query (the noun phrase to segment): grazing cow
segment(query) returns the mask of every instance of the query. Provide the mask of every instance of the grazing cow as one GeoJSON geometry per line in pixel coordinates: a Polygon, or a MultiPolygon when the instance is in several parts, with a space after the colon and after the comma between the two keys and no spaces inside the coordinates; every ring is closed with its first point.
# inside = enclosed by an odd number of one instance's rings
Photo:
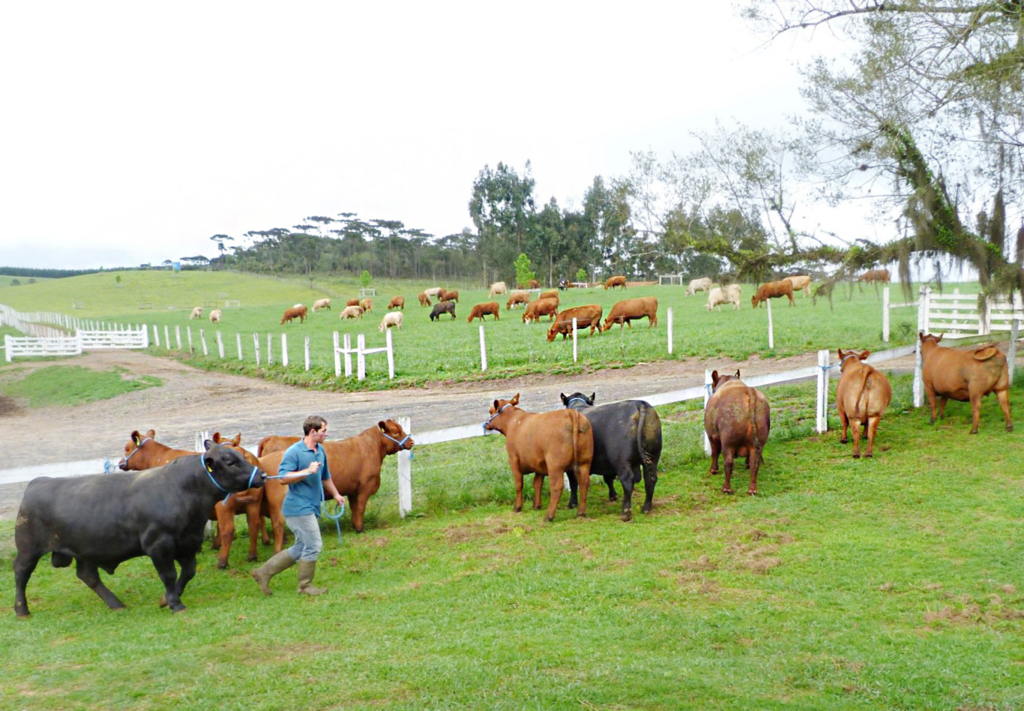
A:
{"type": "MultiPolygon", "coordinates": [[[[323,442],[332,480],[339,492],[348,499],[353,527],[360,534],[364,529],[364,516],[368,499],[379,490],[381,466],[385,456],[413,448],[414,442],[396,421],[388,419],[350,438],[323,442]]],[[[287,487],[275,479],[268,479],[264,500],[264,514],[271,518],[275,553],[283,549],[285,524],[281,509],[287,487]]],[[[301,438],[275,436],[273,444],[282,449],[266,452],[259,459],[268,476],[276,475],[285,450],[301,438]]],[[[269,446],[270,438],[263,438],[269,446]]]]}
{"type": "Polygon", "coordinates": [[[524,291],[514,291],[509,294],[506,306],[506,310],[510,310],[512,307],[520,305],[526,306],[530,300],[530,296],[528,292],[524,291]]]}
{"type": "Polygon", "coordinates": [[[658,301],[656,297],[642,297],[616,302],[603,324],[603,330],[607,331],[613,324],[619,324],[621,329],[624,323],[631,328],[631,321],[645,317],[649,318],[649,328],[657,325],[657,317],[658,301]]]}
{"type": "Polygon", "coordinates": [[[506,437],[506,448],[516,490],[514,512],[521,512],[523,504],[523,474],[534,473],[534,509],[540,509],[542,480],[545,475],[549,477],[549,503],[546,516],[546,521],[553,521],[563,489],[563,475],[572,470],[579,484],[579,499],[578,516],[585,516],[591,466],[594,450],[593,430],[587,418],[574,410],[558,410],[542,413],[530,413],[517,408],[519,398],[518,394],[510,400],[494,400],[489,412],[490,417],[484,424],[484,429],[498,431],[506,437]]]}
{"type": "Polygon", "coordinates": [[[438,298],[440,293],[444,291],[443,287],[431,287],[433,288],[426,289],[423,293],[429,297],[438,298]]]}
{"type": "Polygon", "coordinates": [[[557,287],[559,291],[568,289],[573,287],[572,282],[566,279],[559,279],[557,287]]]}
{"type": "Polygon", "coordinates": [[[360,299],[356,298],[352,298],[354,299],[348,299],[346,302],[346,307],[357,306],[361,305],[360,304],[360,299]]]}
{"type": "Polygon", "coordinates": [[[886,269],[878,269],[876,270],[869,270],[860,276],[857,281],[870,283],[875,282],[890,283],[890,272],[886,269]]]}
{"type": "Polygon", "coordinates": [[[137,474],[118,473],[56,479],[42,476],[33,480],[25,491],[15,526],[15,610],[18,617],[30,616],[25,588],[40,558],[50,552],[54,567],[67,567],[75,560],[78,577],[112,609],[123,609],[123,603],[100,581],[99,568],[111,575],[123,561],[143,555],[150,556],[165,589],[163,601],[175,613],[186,609],[180,598],[196,571],[196,555],[201,549],[205,524],[214,505],[224,494],[262,485],[266,474],[248,463],[240,453],[207,440],[205,453],[179,458],[165,466],[137,474]]]}
{"type": "Polygon", "coordinates": [[[722,493],[733,494],[731,482],[735,457],[746,457],[750,474],[749,495],[757,495],[757,472],[763,460],[763,449],[770,434],[770,409],[766,397],[760,392],[745,385],[740,379],[739,370],[734,376],[720,375],[717,370],[712,373],[713,393],[706,406],[704,418],[705,431],[710,441],[712,461],[710,475],[717,475],[719,455],[723,454],[725,472],[722,493]]]}
{"type": "Polygon", "coordinates": [[[368,312],[372,310],[373,303],[372,298],[365,298],[359,301],[359,305],[363,310],[364,312],[368,312]]]}
{"type": "Polygon", "coordinates": [[[802,291],[805,298],[809,295],[811,290],[810,288],[812,277],[805,275],[795,275],[786,277],[783,279],[790,281],[793,285],[793,292],[802,291]]]}
{"type": "Polygon", "coordinates": [[[970,403],[972,412],[972,434],[978,434],[981,399],[984,395],[995,392],[1005,418],[1006,431],[1013,431],[1010,409],[1007,359],[994,344],[976,345],[971,351],[965,351],[938,346],[942,337],[919,332],[923,365],[923,382],[931,410],[930,422],[934,425],[936,418],[936,394],[939,398],[938,416],[943,419],[946,404],[949,399],[970,403]]]}
{"type": "Polygon", "coordinates": [[[714,309],[723,304],[730,303],[734,304],[734,310],[740,310],[740,302],[741,286],[736,284],[720,287],[715,287],[709,291],[708,298],[705,307],[709,313],[714,309]]]}
{"type": "Polygon", "coordinates": [[[425,292],[421,292],[417,297],[419,302],[421,306],[430,306],[431,302],[429,298],[425,292]]]}
{"type": "Polygon", "coordinates": [[[222,314],[222,311],[219,309],[215,309],[210,312],[209,316],[211,323],[216,324],[220,323],[222,314]]]}
{"type": "MultiPolygon", "coordinates": [[[[258,539],[262,538],[264,545],[268,545],[270,540],[265,527],[261,525],[260,513],[264,488],[260,487],[228,496],[225,500],[217,502],[212,519],[217,522],[217,533],[210,548],[220,550],[218,557],[217,567],[222,570],[228,566],[231,546],[235,535],[234,517],[244,511],[247,519],[250,543],[247,561],[254,562],[258,560],[257,545],[258,539]]],[[[259,467],[259,461],[251,452],[240,446],[241,433],[230,439],[223,438],[219,433],[214,433],[211,439],[216,443],[239,452],[251,466],[259,467]]]]}
{"type": "Polygon", "coordinates": [[[189,317],[189,320],[196,320],[202,318],[203,311],[202,307],[195,307],[192,311],[189,317]]]}
{"type": "Polygon", "coordinates": [[[711,289],[712,281],[710,278],[705,277],[691,280],[683,296],[695,295],[697,291],[707,292],[711,289]]]}
{"type": "Polygon", "coordinates": [[[536,301],[532,302],[527,305],[522,318],[523,323],[528,323],[532,321],[539,321],[541,316],[548,315],[553,322],[556,315],[559,303],[557,299],[539,299],[536,301]]]}
{"type": "Polygon", "coordinates": [[[505,281],[499,281],[491,284],[489,292],[488,297],[490,297],[501,294],[507,294],[507,287],[505,281]]]}
{"type": "Polygon", "coordinates": [[[357,305],[347,306],[340,314],[340,320],[353,319],[360,320],[363,313],[363,311],[361,307],[357,305]]]}
{"type": "Polygon", "coordinates": [[[403,312],[390,312],[385,314],[377,329],[382,332],[387,328],[397,327],[400,331],[403,323],[403,312]]]}
{"type": "MultiPolygon", "coordinates": [[[[658,468],[662,447],[662,433],[660,417],[654,408],[642,400],[625,401],[594,407],[594,393],[589,398],[578,392],[568,396],[560,394],[563,406],[583,413],[593,428],[594,446],[591,474],[602,474],[609,490],[609,500],[616,501],[614,481],[618,477],[623,489],[622,520],[629,521],[632,517],[632,495],[634,487],[641,479],[641,466],[645,488],[645,502],[642,510],[648,514],[652,509],[654,492],[658,476],[658,468]]],[[[570,473],[570,508],[575,507],[577,483],[570,473]]]]}
{"type": "Polygon", "coordinates": [[[331,310],[331,298],[324,298],[315,301],[311,309],[315,312],[321,310],[331,310]]]}
{"type": "Polygon", "coordinates": [[[439,302],[433,306],[432,310],[429,316],[431,321],[438,321],[441,314],[446,313],[450,314],[454,321],[456,317],[455,312],[455,304],[452,302],[439,302]]]}
{"type": "Polygon", "coordinates": [[[618,286],[625,290],[626,286],[626,276],[613,276],[606,280],[604,287],[605,290],[618,286]]]}
{"type": "Polygon", "coordinates": [[[395,296],[391,298],[388,306],[388,310],[395,308],[400,309],[404,311],[405,300],[404,296],[395,296]]]}
{"type": "Polygon", "coordinates": [[[780,281],[770,282],[763,284],[758,288],[757,292],[752,298],[752,307],[757,309],[759,302],[765,302],[770,298],[779,298],[783,296],[788,297],[791,306],[796,306],[793,297],[793,282],[784,279],[780,281]]]}
{"type": "Polygon", "coordinates": [[[538,300],[543,299],[553,299],[557,302],[559,299],[559,293],[557,289],[551,289],[543,292],[539,295],[538,300]]]}
{"type": "Polygon", "coordinates": [[[459,294],[458,290],[442,290],[438,296],[440,302],[459,302],[459,294]]]}
{"type": "Polygon", "coordinates": [[[869,355],[870,351],[859,352],[838,350],[841,366],[841,377],[836,392],[836,404],[842,427],[841,444],[847,444],[848,424],[853,423],[853,458],[860,458],[861,426],[865,427],[868,443],[866,457],[873,457],[873,446],[879,423],[892,398],[892,389],[888,378],[870,365],[863,362],[869,355]]]}
{"type": "Polygon", "coordinates": [[[479,318],[483,323],[485,315],[492,315],[496,321],[500,319],[499,311],[500,311],[498,302],[486,302],[472,306],[471,313],[467,319],[467,323],[471,323],[475,318],[479,318]]]}
{"type": "Polygon", "coordinates": [[[290,323],[292,320],[298,318],[303,324],[307,316],[307,310],[305,306],[299,305],[299,306],[286,309],[281,319],[280,324],[290,323]]]}
{"type": "Polygon", "coordinates": [[[530,279],[528,282],[528,288],[531,289],[539,289],[540,287],[538,280],[534,279],[530,279]]]}
{"type": "Polygon", "coordinates": [[[577,323],[577,330],[580,331],[589,327],[591,336],[596,331],[600,336],[601,330],[601,319],[603,308],[599,305],[588,305],[566,309],[559,313],[548,331],[547,340],[551,343],[560,332],[563,336],[564,341],[572,332],[572,321],[575,317],[577,323]]]}

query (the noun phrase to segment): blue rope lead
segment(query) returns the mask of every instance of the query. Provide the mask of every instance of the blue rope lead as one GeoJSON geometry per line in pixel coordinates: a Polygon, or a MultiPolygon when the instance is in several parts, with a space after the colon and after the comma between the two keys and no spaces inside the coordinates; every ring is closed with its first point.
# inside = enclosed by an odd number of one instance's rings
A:
{"type": "Polygon", "coordinates": [[[328,518],[334,521],[336,526],[339,543],[340,546],[342,543],[342,535],[340,521],[346,510],[345,504],[339,504],[333,499],[329,500],[324,500],[322,503],[322,513],[328,518]],[[335,514],[328,510],[328,504],[333,502],[337,510],[335,514]]]}

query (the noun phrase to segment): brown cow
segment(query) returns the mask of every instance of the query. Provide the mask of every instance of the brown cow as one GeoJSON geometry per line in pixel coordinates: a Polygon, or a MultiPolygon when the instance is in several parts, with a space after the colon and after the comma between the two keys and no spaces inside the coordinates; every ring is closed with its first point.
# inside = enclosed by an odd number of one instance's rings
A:
{"type": "Polygon", "coordinates": [[[981,397],[995,391],[1000,406],[1004,414],[1007,432],[1013,430],[1010,410],[1008,369],[1006,357],[992,344],[978,345],[968,352],[939,346],[942,337],[919,332],[923,365],[923,382],[931,410],[931,424],[936,422],[936,394],[939,398],[939,417],[944,418],[945,405],[949,399],[971,403],[972,417],[971,434],[977,434],[979,425],[981,397]]]}
{"type": "Polygon", "coordinates": [[[187,450],[175,449],[155,441],[155,430],[150,429],[144,436],[137,430],[132,432],[129,439],[124,448],[124,455],[117,467],[123,471],[139,471],[159,467],[183,456],[198,454],[198,452],[187,450]]]}
{"type": "Polygon", "coordinates": [[[765,283],[760,286],[756,293],[752,298],[752,307],[756,309],[760,302],[765,302],[770,298],[778,298],[783,296],[787,296],[791,306],[796,306],[793,297],[793,283],[785,279],[778,281],[765,283]]]}
{"type": "Polygon", "coordinates": [[[509,294],[506,306],[506,310],[510,310],[511,308],[520,304],[524,306],[529,303],[530,299],[529,293],[525,291],[514,291],[509,294]]]}
{"type": "Polygon", "coordinates": [[[878,269],[876,270],[869,270],[860,276],[857,281],[870,283],[875,282],[890,283],[890,272],[886,269],[878,269]]]}
{"type": "Polygon", "coordinates": [[[626,276],[612,276],[605,282],[604,287],[605,290],[618,286],[625,290],[626,286],[626,276]]]}
{"type": "Polygon", "coordinates": [[[534,473],[534,509],[541,509],[542,477],[549,476],[549,503],[546,516],[546,521],[553,522],[564,484],[564,473],[574,471],[579,487],[578,516],[586,516],[586,504],[594,446],[593,431],[586,418],[574,410],[556,410],[543,413],[531,413],[518,409],[519,393],[510,400],[494,400],[489,412],[490,416],[483,429],[498,431],[506,437],[506,448],[516,488],[514,512],[521,512],[523,504],[523,474],[534,473]]]}
{"type": "Polygon", "coordinates": [[[763,460],[763,449],[768,439],[770,430],[770,409],[766,397],[758,391],[745,385],[740,379],[740,373],[737,369],[735,376],[719,375],[717,370],[712,373],[713,393],[706,406],[704,420],[705,431],[710,441],[712,461],[710,475],[717,475],[719,455],[723,453],[725,471],[722,493],[732,494],[731,481],[735,457],[746,457],[750,474],[749,495],[757,495],[757,475],[759,467],[763,460]]]}
{"type": "MultiPolygon", "coordinates": [[[[261,538],[264,545],[270,544],[270,538],[261,520],[260,513],[263,496],[263,488],[259,487],[228,496],[225,500],[217,502],[212,519],[217,522],[217,534],[213,537],[212,549],[220,549],[217,566],[221,570],[228,566],[230,551],[235,534],[234,517],[245,510],[248,527],[250,543],[247,561],[253,562],[258,561],[257,538],[261,538]]],[[[240,445],[241,433],[230,439],[223,438],[219,433],[214,433],[211,439],[216,443],[238,451],[251,466],[259,467],[259,459],[240,445]]]]}
{"type": "Polygon", "coordinates": [[[526,308],[522,317],[523,324],[532,321],[539,321],[541,316],[549,315],[552,322],[557,314],[558,304],[558,299],[539,299],[526,305],[526,308]]]}
{"type": "Polygon", "coordinates": [[[471,323],[474,318],[479,318],[483,323],[485,314],[494,316],[494,320],[500,320],[499,311],[499,306],[498,302],[487,302],[479,304],[473,306],[471,313],[467,319],[467,323],[471,323]]]}
{"type": "Polygon", "coordinates": [[[459,302],[459,294],[458,290],[448,290],[442,289],[438,296],[439,302],[459,302]]]}
{"type": "Polygon", "coordinates": [[[419,302],[421,306],[430,306],[431,302],[429,298],[425,292],[421,292],[417,297],[419,302]]]}
{"type": "Polygon", "coordinates": [[[603,310],[600,305],[587,305],[579,307],[570,308],[560,312],[548,331],[547,340],[551,343],[560,332],[563,336],[564,341],[572,332],[572,319],[576,318],[578,331],[589,327],[591,336],[596,329],[600,336],[601,330],[600,322],[603,310]]]}
{"type": "Polygon", "coordinates": [[[395,308],[400,309],[404,311],[405,300],[404,296],[394,296],[390,301],[388,306],[388,310],[395,308]]]}
{"type": "Polygon", "coordinates": [[[880,420],[892,399],[892,389],[888,378],[870,365],[863,362],[869,355],[870,351],[859,352],[838,350],[842,375],[836,391],[836,405],[842,425],[841,444],[847,444],[848,423],[853,422],[853,458],[860,458],[860,444],[862,423],[865,428],[868,441],[866,457],[873,457],[873,446],[880,420]]]}
{"type": "Polygon", "coordinates": [[[359,306],[363,309],[364,313],[372,310],[373,303],[372,298],[365,298],[359,301],[359,306]]]}
{"type": "MultiPolygon", "coordinates": [[[[323,442],[332,480],[339,492],[349,500],[353,529],[362,534],[364,526],[364,515],[368,499],[379,490],[381,468],[384,457],[402,450],[412,449],[414,442],[394,420],[386,420],[350,438],[323,442]]],[[[279,479],[268,479],[269,489],[265,492],[263,514],[270,517],[274,534],[274,553],[283,549],[285,524],[281,509],[286,492],[286,485],[281,484],[279,479]]],[[[284,449],[265,454],[259,458],[268,476],[277,474],[285,449],[301,439],[297,437],[280,437],[277,441],[284,444],[284,449]]]]}
{"type": "Polygon", "coordinates": [[[621,329],[624,323],[631,328],[630,320],[637,320],[644,317],[649,318],[649,328],[657,325],[657,315],[658,301],[656,297],[644,297],[620,301],[614,305],[611,311],[604,321],[603,330],[607,331],[612,325],[618,323],[621,329]]]}
{"type": "Polygon", "coordinates": [[[531,289],[539,289],[539,284],[538,280],[534,279],[530,279],[528,283],[528,288],[531,289]]]}
{"type": "Polygon", "coordinates": [[[541,293],[538,298],[538,300],[543,299],[553,299],[557,302],[559,299],[559,293],[557,289],[551,289],[541,293]]]}
{"type": "Polygon", "coordinates": [[[346,302],[346,307],[354,306],[358,306],[360,305],[360,301],[357,297],[352,299],[348,299],[346,302]]]}
{"type": "Polygon", "coordinates": [[[299,306],[294,306],[285,310],[282,317],[280,324],[290,323],[293,319],[298,318],[303,324],[307,316],[307,308],[302,305],[299,306]]]}

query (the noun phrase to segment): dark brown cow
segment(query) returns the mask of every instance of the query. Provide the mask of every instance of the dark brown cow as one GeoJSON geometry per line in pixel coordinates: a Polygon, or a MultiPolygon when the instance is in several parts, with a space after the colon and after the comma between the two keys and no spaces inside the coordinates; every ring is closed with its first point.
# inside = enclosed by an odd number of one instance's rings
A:
{"type": "Polygon", "coordinates": [[[859,282],[875,282],[890,283],[890,272],[886,269],[878,269],[876,270],[870,270],[861,275],[858,279],[859,282]]]}
{"type": "Polygon", "coordinates": [[[770,430],[770,409],[766,397],[758,391],[745,385],[740,379],[739,371],[733,376],[719,376],[717,369],[712,374],[714,392],[707,404],[704,419],[705,431],[710,441],[712,461],[710,475],[717,475],[719,455],[724,455],[724,480],[722,493],[733,494],[731,482],[735,457],[746,457],[750,474],[749,495],[757,495],[757,476],[759,467],[763,460],[763,449],[768,439],[770,430]]]}
{"type": "Polygon", "coordinates": [[[490,315],[494,316],[494,320],[500,320],[499,311],[499,306],[498,302],[488,302],[479,304],[473,306],[471,313],[466,322],[471,323],[476,317],[483,321],[485,315],[490,315]]]}
{"type": "Polygon", "coordinates": [[[931,424],[936,421],[936,395],[939,397],[938,417],[943,418],[946,404],[949,399],[971,403],[972,417],[971,434],[977,434],[979,425],[981,397],[995,391],[1000,406],[1004,414],[1007,432],[1013,430],[1010,409],[1007,358],[992,344],[978,345],[968,352],[939,346],[942,337],[919,332],[923,365],[923,382],[931,410],[931,424]]]}
{"type": "Polygon", "coordinates": [[[528,292],[524,291],[512,291],[509,295],[506,305],[506,310],[509,310],[513,307],[519,305],[527,305],[530,301],[530,296],[528,292]]]}
{"type": "Polygon", "coordinates": [[[446,313],[450,314],[453,321],[456,318],[454,302],[438,302],[433,306],[429,317],[431,321],[440,321],[440,315],[446,313]]]}
{"type": "Polygon", "coordinates": [[[360,301],[357,297],[353,299],[348,299],[346,303],[346,306],[358,306],[360,305],[360,301]]]}
{"type": "Polygon", "coordinates": [[[585,516],[591,466],[594,448],[593,431],[586,418],[574,410],[556,410],[543,413],[531,413],[518,409],[519,393],[510,400],[494,400],[489,412],[491,416],[484,425],[484,429],[498,431],[506,437],[506,448],[516,488],[514,512],[521,512],[523,504],[523,474],[534,473],[534,509],[540,509],[542,480],[545,475],[549,477],[549,503],[546,516],[547,521],[553,521],[564,486],[564,473],[573,470],[579,485],[579,497],[578,516],[585,516]]]}
{"type": "Polygon", "coordinates": [[[624,300],[615,304],[603,323],[603,330],[607,331],[613,324],[619,324],[621,329],[624,324],[631,326],[630,321],[645,317],[649,318],[649,328],[657,325],[657,317],[658,301],[656,297],[644,297],[624,300]]]}
{"type": "Polygon", "coordinates": [[[838,350],[842,375],[836,391],[836,404],[842,427],[841,444],[847,444],[848,424],[853,422],[853,458],[860,458],[861,426],[865,426],[868,442],[866,457],[873,457],[873,446],[880,420],[892,398],[891,385],[887,377],[868,364],[863,362],[871,353],[866,350],[862,352],[838,350]]]}
{"type": "Polygon", "coordinates": [[[604,287],[605,290],[618,286],[625,290],[627,284],[625,276],[612,276],[605,282],[604,287]]]}
{"type": "Polygon", "coordinates": [[[289,308],[285,310],[281,319],[280,324],[290,323],[292,320],[298,318],[303,324],[307,316],[307,307],[299,305],[289,308]]]}
{"type": "Polygon", "coordinates": [[[793,295],[793,283],[787,279],[762,284],[752,298],[752,307],[757,308],[760,302],[765,302],[770,298],[778,298],[783,296],[787,296],[791,306],[795,306],[793,295]]]}
{"type": "Polygon", "coordinates": [[[438,296],[440,302],[459,302],[459,294],[458,290],[448,290],[442,289],[438,296]]]}
{"type": "Polygon", "coordinates": [[[559,299],[559,293],[557,289],[551,289],[541,293],[538,298],[538,300],[543,299],[553,299],[557,302],[559,299]]]}
{"type": "MultiPolygon", "coordinates": [[[[323,443],[332,480],[339,492],[348,499],[353,527],[359,533],[363,532],[365,511],[368,499],[379,490],[381,466],[385,456],[413,448],[414,442],[394,420],[385,420],[353,437],[323,443]]],[[[275,554],[284,548],[285,521],[281,509],[287,489],[278,479],[267,479],[269,487],[264,496],[263,514],[271,519],[274,537],[275,554]]],[[[302,438],[296,437],[279,437],[278,441],[286,444],[283,449],[260,456],[260,461],[268,476],[276,475],[285,449],[302,438]]]]}
{"type": "Polygon", "coordinates": [[[388,306],[388,310],[395,308],[400,309],[404,311],[405,300],[404,296],[394,296],[390,301],[388,306]]]}
{"type": "Polygon", "coordinates": [[[539,299],[536,301],[532,302],[527,305],[522,318],[523,323],[527,323],[531,321],[539,321],[541,316],[549,315],[552,321],[553,321],[557,313],[558,305],[558,299],[539,299]]]}
{"type": "Polygon", "coordinates": [[[563,336],[563,340],[572,333],[572,319],[576,318],[578,331],[589,327],[591,336],[596,331],[601,334],[601,325],[602,307],[597,304],[571,308],[560,312],[548,331],[547,340],[551,343],[560,332],[563,336]]]}
{"type": "Polygon", "coordinates": [[[421,306],[431,306],[431,302],[429,298],[425,292],[421,292],[417,297],[419,302],[421,306]]]}

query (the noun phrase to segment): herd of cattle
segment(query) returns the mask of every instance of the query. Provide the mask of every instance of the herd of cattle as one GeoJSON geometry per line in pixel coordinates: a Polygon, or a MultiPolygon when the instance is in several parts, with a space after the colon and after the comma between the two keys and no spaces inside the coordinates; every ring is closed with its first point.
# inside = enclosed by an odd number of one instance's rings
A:
{"type": "MultiPolygon", "coordinates": [[[[201,453],[175,449],[155,441],[155,431],[132,431],[119,466],[125,473],[101,474],[69,479],[40,477],[28,484],[17,518],[15,532],[16,615],[29,616],[25,587],[40,558],[50,552],[53,567],[76,565],[77,576],[113,610],[124,605],[100,580],[100,568],[111,575],[124,560],[149,555],[165,588],[160,603],[177,612],[185,609],[180,597],[194,574],[207,520],[218,522],[213,548],[219,549],[217,568],[227,567],[236,515],[246,514],[250,539],[248,560],[257,561],[257,538],[271,542],[263,519],[270,519],[275,553],[284,549],[285,525],[282,507],[286,488],[276,477],[285,450],[300,438],[293,436],[264,436],[255,455],[240,446],[241,434],[229,440],[216,433],[201,453]]],[[[553,521],[563,490],[563,478],[570,480],[570,507],[585,515],[591,474],[604,477],[612,501],[616,500],[615,479],[622,487],[621,519],[631,520],[633,487],[643,479],[645,491],[644,513],[651,512],[662,447],[661,420],[655,408],[640,399],[596,406],[593,394],[561,395],[564,409],[536,414],[519,408],[519,397],[493,400],[484,429],[502,433],[515,486],[515,512],[523,508],[523,475],[533,474],[533,506],[540,510],[543,478],[550,482],[546,520],[553,521]]],[[[711,475],[718,474],[720,455],[724,461],[723,493],[730,494],[735,459],[745,458],[751,476],[747,494],[757,495],[757,478],[771,426],[771,409],[766,395],[742,382],[739,370],[730,376],[712,372],[712,392],[704,414],[704,428],[711,445],[711,475]]],[[[933,422],[944,415],[948,399],[971,402],[972,433],[978,432],[981,398],[994,391],[1011,432],[1007,358],[992,344],[959,351],[938,345],[943,337],[920,333],[924,383],[933,422]]],[[[332,481],[349,502],[353,528],[361,533],[367,501],[379,490],[383,458],[414,447],[414,441],[390,418],[348,439],[324,442],[332,481]]],[[[870,352],[838,349],[841,373],[835,396],[844,445],[853,426],[853,457],[859,457],[862,431],[867,435],[867,456],[871,458],[879,423],[893,395],[888,377],[865,362],[870,352]]]]}

